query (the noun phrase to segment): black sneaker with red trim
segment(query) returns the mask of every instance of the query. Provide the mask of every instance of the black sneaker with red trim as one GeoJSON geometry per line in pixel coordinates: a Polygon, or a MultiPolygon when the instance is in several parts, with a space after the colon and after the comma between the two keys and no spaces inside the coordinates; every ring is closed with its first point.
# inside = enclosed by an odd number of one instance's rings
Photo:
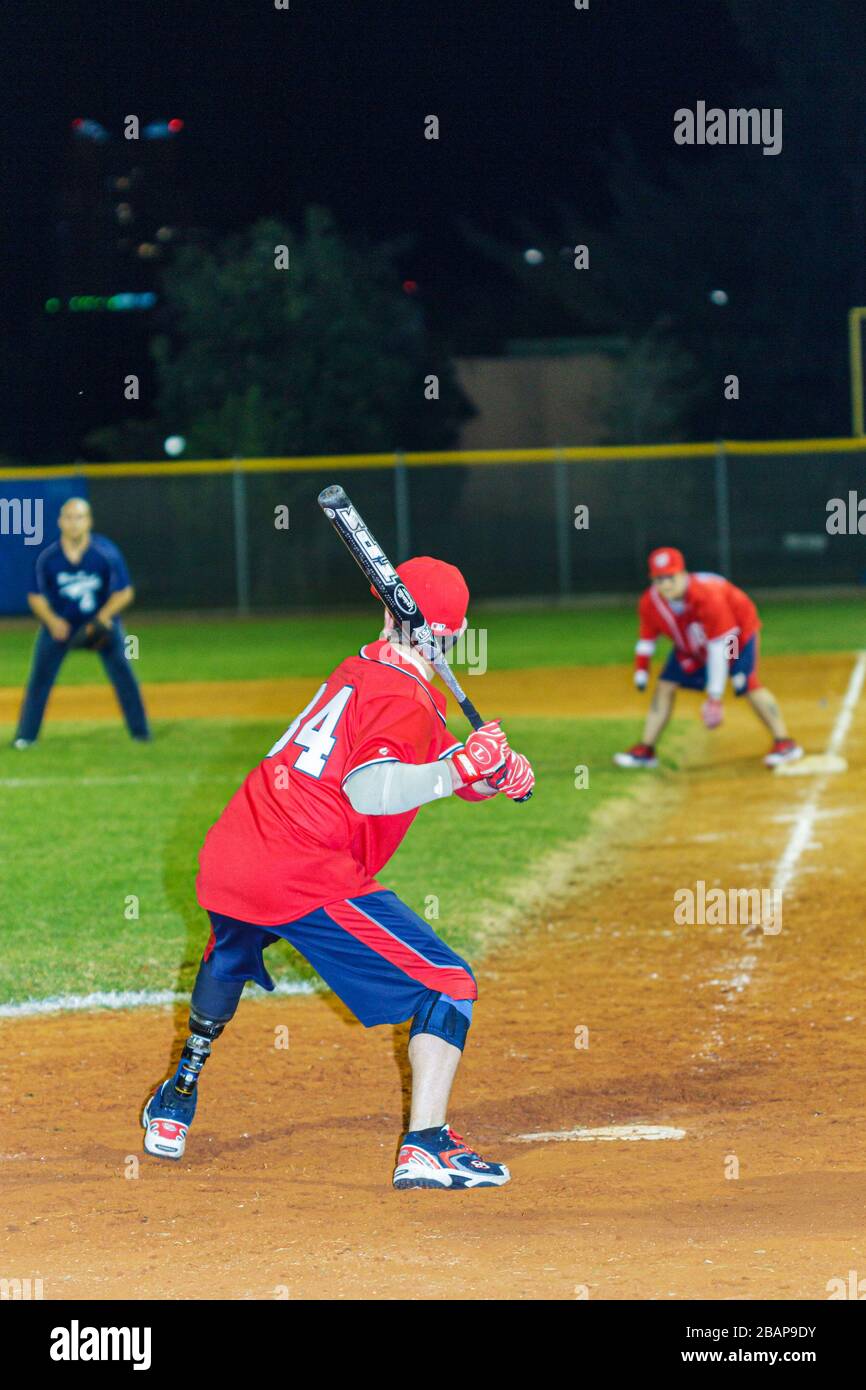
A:
{"type": "Polygon", "coordinates": [[[484,1160],[466,1144],[462,1138],[446,1125],[438,1129],[409,1132],[403,1137],[393,1177],[393,1186],[398,1189],[435,1188],[458,1190],[481,1187],[500,1187],[510,1180],[510,1171],[505,1165],[484,1160]]]}

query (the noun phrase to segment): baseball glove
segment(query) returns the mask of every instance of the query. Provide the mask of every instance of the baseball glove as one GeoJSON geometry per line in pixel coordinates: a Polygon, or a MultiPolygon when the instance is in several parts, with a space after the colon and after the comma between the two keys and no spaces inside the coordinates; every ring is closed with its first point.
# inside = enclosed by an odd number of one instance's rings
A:
{"type": "Polygon", "coordinates": [[[98,618],[79,626],[69,640],[69,650],[82,649],[99,651],[104,649],[110,641],[111,629],[98,618]]]}

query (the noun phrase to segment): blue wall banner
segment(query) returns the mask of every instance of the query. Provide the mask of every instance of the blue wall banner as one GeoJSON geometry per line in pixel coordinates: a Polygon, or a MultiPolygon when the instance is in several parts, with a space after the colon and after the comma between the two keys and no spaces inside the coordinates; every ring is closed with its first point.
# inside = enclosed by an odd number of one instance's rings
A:
{"type": "Polygon", "coordinates": [[[68,498],[75,496],[88,497],[87,483],[83,477],[41,478],[35,473],[33,479],[0,480],[0,615],[24,614],[28,612],[27,593],[32,590],[34,565],[40,551],[59,538],[58,521],[60,509],[68,498]]]}

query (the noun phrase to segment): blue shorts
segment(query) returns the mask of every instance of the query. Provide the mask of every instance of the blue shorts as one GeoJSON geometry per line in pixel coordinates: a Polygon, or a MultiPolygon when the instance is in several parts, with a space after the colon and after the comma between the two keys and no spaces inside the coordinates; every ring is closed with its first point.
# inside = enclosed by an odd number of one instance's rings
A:
{"type": "Polygon", "coordinates": [[[253,980],[269,991],[275,987],[263,961],[263,950],[281,938],[293,945],[365,1027],[411,1019],[434,994],[444,993],[454,1000],[472,1001],[477,998],[477,984],[469,965],[438,937],[427,922],[405,905],[392,891],[379,891],[324,906],[292,922],[265,927],[209,912],[212,931],[204,956],[216,978],[229,981],[253,980]]]}
{"type": "MultiPolygon", "coordinates": [[[[737,658],[729,662],[728,671],[735,694],[739,696],[758,687],[759,683],[756,670],[757,665],[758,643],[756,634],[745,644],[737,658]]],[[[678,659],[676,650],[672,650],[661,672],[660,679],[674,683],[685,689],[700,691],[706,690],[707,670],[706,665],[699,667],[696,671],[688,673],[683,670],[678,659]]]]}

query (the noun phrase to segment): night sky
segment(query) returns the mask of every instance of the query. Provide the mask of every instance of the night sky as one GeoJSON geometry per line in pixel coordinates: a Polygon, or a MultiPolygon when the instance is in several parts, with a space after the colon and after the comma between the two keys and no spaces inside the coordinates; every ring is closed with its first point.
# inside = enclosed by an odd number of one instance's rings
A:
{"type": "Polygon", "coordinates": [[[759,71],[738,45],[734,29],[720,0],[646,5],[645,0],[592,0],[589,12],[576,12],[570,0],[517,3],[513,0],[350,2],[346,0],[293,0],[289,12],[276,11],[268,0],[245,0],[240,4],[121,3],[106,28],[92,21],[99,8],[81,7],[90,20],[85,35],[64,37],[58,26],[70,21],[50,5],[51,23],[36,24],[32,6],[21,11],[32,36],[31,68],[21,73],[20,91],[28,110],[25,144],[33,160],[31,196],[50,199],[52,166],[60,161],[70,119],[84,113],[118,129],[125,113],[181,115],[195,151],[199,220],[229,228],[269,212],[291,213],[306,201],[320,201],[377,236],[408,230],[423,232],[432,245],[456,213],[479,212],[494,225],[514,213],[542,210],[556,199],[597,202],[599,162],[618,128],[629,131],[648,161],[670,147],[671,111],[699,92],[727,105],[759,71]],[[439,144],[421,140],[422,117],[430,111],[440,116],[443,129],[439,144]]]}
{"type": "MultiPolygon", "coordinates": [[[[270,0],[235,3],[128,3],[63,7],[37,1],[18,9],[4,60],[6,107],[3,183],[8,195],[11,313],[21,347],[27,341],[26,318],[49,288],[59,182],[74,116],[89,116],[118,131],[126,114],[184,119],[191,221],[215,232],[238,229],[269,213],[294,220],[310,201],[330,207],[347,233],[378,239],[412,236],[402,268],[418,280],[434,322],[443,327],[468,295],[505,292],[495,270],[467,247],[459,232],[460,218],[520,245],[520,219],[551,227],[563,202],[602,222],[610,210],[604,166],[617,139],[628,136],[648,173],[662,169],[672,152],[672,112],[700,97],[722,106],[748,103],[773,76],[743,45],[723,0],[590,0],[589,11],[576,11],[572,0],[436,0],[291,0],[290,11],[277,11],[270,0]],[[423,140],[423,118],[433,112],[442,122],[439,142],[423,140]]],[[[4,365],[4,448],[15,447],[21,377],[13,355],[4,365]]],[[[810,62],[810,46],[794,31],[787,41],[810,62]]]]}

